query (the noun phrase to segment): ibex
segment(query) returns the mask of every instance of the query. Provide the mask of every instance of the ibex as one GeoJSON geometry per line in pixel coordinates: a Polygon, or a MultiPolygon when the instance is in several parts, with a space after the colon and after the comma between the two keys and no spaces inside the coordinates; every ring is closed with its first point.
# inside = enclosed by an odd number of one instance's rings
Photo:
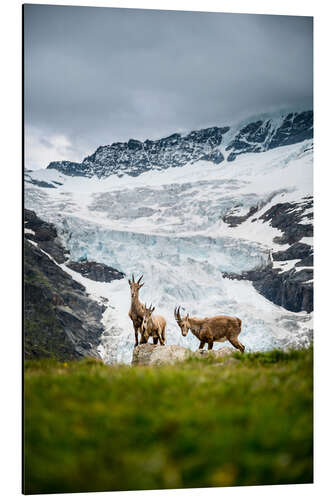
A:
{"type": "Polygon", "coordinates": [[[150,336],[153,338],[153,342],[156,346],[158,339],[161,345],[165,345],[166,335],[165,336],[166,324],[166,320],[161,316],[152,314],[155,309],[156,308],[151,305],[148,309],[145,305],[145,312],[142,323],[140,331],[141,331],[141,343],[147,343],[150,336]]]}
{"type": "Polygon", "coordinates": [[[132,321],[135,335],[135,346],[139,345],[138,344],[138,332],[141,326],[143,318],[145,311],[145,307],[139,300],[139,291],[144,284],[144,283],[140,284],[141,278],[142,280],[143,275],[139,278],[137,282],[135,282],[134,276],[132,273],[132,281],[128,280],[130,286],[131,294],[131,306],[129,312],[129,316],[132,321]]]}
{"type": "Polygon", "coordinates": [[[243,353],[245,349],[244,345],[239,342],[238,337],[241,331],[241,321],[238,317],[222,316],[224,315],[201,319],[193,317],[189,317],[189,314],[181,318],[179,311],[180,307],[174,309],[175,318],[181,330],[182,335],[186,336],[189,329],[200,341],[199,349],[203,349],[207,341],[208,347],[210,351],[213,347],[214,342],[223,342],[227,340],[236,348],[240,350],[243,353]]]}

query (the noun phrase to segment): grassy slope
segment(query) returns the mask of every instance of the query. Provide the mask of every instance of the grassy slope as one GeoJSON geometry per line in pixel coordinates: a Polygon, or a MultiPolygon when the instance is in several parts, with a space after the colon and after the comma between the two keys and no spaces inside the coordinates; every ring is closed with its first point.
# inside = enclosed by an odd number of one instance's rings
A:
{"type": "Polygon", "coordinates": [[[237,361],[221,365],[215,360],[193,360],[173,366],[155,367],[112,367],[90,360],[66,363],[49,360],[31,361],[26,363],[25,493],[37,493],[220,486],[295,483],[312,482],[312,350],[285,354],[277,352],[239,357],[237,361]]]}

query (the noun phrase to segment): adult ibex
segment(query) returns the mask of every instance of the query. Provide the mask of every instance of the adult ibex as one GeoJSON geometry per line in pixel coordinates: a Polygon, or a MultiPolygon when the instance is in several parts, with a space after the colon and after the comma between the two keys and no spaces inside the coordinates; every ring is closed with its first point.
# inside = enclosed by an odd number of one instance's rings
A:
{"type": "Polygon", "coordinates": [[[139,278],[137,282],[135,282],[134,276],[132,273],[132,281],[128,280],[130,286],[131,294],[131,306],[129,312],[129,316],[132,320],[135,336],[135,346],[139,345],[138,344],[138,332],[141,326],[143,318],[145,311],[145,307],[139,300],[139,291],[144,284],[144,283],[139,284],[143,276],[143,275],[139,278]]]}
{"type": "Polygon", "coordinates": [[[223,342],[227,340],[236,348],[240,350],[243,353],[245,349],[244,345],[239,342],[238,337],[241,331],[241,321],[238,317],[222,316],[224,315],[201,319],[189,316],[188,314],[182,318],[179,311],[180,307],[174,309],[175,318],[181,330],[182,335],[186,336],[189,329],[200,341],[199,349],[203,349],[207,341],[208,345],[208,349],[211,350],[214,342],[223,342]]]}
{"type": "Polygon", "coordinates": [[[156,308],[151,305],[148,309],[145,305],[145,312],[142,323],[140,331],[141,331],[141,343],[147,343],[150,336],[153,338],[153,343],[156,345],[159,339],[161,345],[165,345],[166,335],[165,337],[166,324],[166,320],[161,316],[152,314],[155,309],[156,308]]]}

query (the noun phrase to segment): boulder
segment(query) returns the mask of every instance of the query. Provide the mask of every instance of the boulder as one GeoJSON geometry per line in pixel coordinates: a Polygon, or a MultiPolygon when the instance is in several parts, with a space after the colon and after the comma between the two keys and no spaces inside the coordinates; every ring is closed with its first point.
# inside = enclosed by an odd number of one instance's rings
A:
{"type": "Polygon", "coordinates": [[[208,351],[207,349],[198,350],[194,352],[189,349],[176,345],[168,345],[164,346],[148,344],[141,344],[134,348],[132,362],[133,365],[158,365],[168,363],[172,363],[185,360],[189,357],[194,356],[200,358],[206,358],[210,357],[219,358],[225,357],[231,355],[238,350],[228,346],[223,347],[217,350],[212,350],[208,351]]]}
{"type": "Polygon", "coordinates": [[[195,352],[194,354],[199,357],[207,358],[209,357],[220,358],[228,356],[236,352],[240,352],[238,350],[230,346],[225,346],[221,348],[216,350],[212,350],[202,349],[195,352]]]}
{"type": "Polygon", "coordinates": [[[173,345],[165,346],[155,345],[147,343],[148,344],[141,344],[135,347],[133,352],[132,365],[157,365],[167,363],[173,363],[177,361],[183,361],[191,354],[190,350],[178,345],[173,345]]]}

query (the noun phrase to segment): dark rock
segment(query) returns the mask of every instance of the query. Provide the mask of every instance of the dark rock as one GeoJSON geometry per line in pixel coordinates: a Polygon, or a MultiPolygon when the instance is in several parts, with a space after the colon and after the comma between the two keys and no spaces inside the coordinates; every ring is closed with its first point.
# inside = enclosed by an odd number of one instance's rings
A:
{"type": "Polygon", "coordinates": [[[248,212],[243,216],[228,215],[222,216],[222,220],[230,226],[228,227],[236,227],[240,224],[247,220],[247,219],[253,215],[258,211],[258,208],[259,207],[255,206],[250,208],[248,212]]]}
{"type": "Polygon", "coordinates": [[[55,169],[66,174],[66,175],[73,176],[85,176],[86,174],[86,170],[82,163],[67,161],[54,161],[49,164],[47,168],[51,169],[55,169]]]}
{"type": "Polygon", "coordinates": [[[313,267],[313,254],[312,254],[305,257],[299,262],[295,264],[295,267],[313,267]]]}
{"type": "Polygon", "coordinates": [[[229,162],[233,161],[237,158],[237,154],[234,153],[230,153],[228,156],[227,161],[229,162]]]}
{"type": "Polygon", "coordinates": [[[313,279],[313,273],[312,269],[304,270],[297,272],[293,269],[284,273],[278,273],[277,270],[269,269],[263,274],[253,281],[254,287],[269,300],[291,311],[295,312],[304,311],[309,312],[313,311],[313,283],[308,283],[308,281],[313,279]]]}
{"type": "Polygon", "coordinates": [[[224,161],[224,157],[222,153],[218,150],[214,151],[205,155],[201,158],[199,159],[209,161],[215,164],[219,164],[224,161]]]}
{"type": "Polygon", "coordinates": [[[271,226],[277,228],[283,232],[283,236],[274,238],[274,242],[282,244],[293,244],[299,241],[304,237],[313,237],[313,227],[312,223],[313,213],[311,212],[305,214],[305,212],[311,210],[313,206],[313,196],[309,196],[302,199],[302,201],[297,203],[279,203],[273,206],[264,213],[260,218],[262,220],[270,223],[271,226]],[[304,220],[309,221],[307,225],[304,220]]]}
{"type": "Polygon", "coordinates": [[[85,260],[78,262],[71,261],[65,264],[66,266],[75,271],[79,273],[83,276],[92,280],[102,282],[110,282],[114,280],[123,279],[125,274],[113,268],[102,263],[93,262],[85,260]]]}
{"type": "Polygon", "coordinates": [[[52,260],[31,242],[25,239],[24,252],[24,340],[25,359],[52,357],[62,360],[78,359],[84,356],[100,357],[97,350],[103,330],[101,320],[105,307],[90,299],[85,291],[84,286],[74,280],[52,260]]]}
{"type": "Polygon", "coordinates": [[[299,241],[304,237],[313,237],[313,224],[300,224],[298,225],[296,224],[285,229],[285,234],[281,237],[275,237],[274,242],[282,245],[285,244],[291,244],[299,241]]]}
{"type": "Polygon", "coordinates": [[[252,282],[257,291],[270,301],[287,309],[294,312],[305,311],[310,313],[313,309],[313,276],[313,269],[308,269],[297,271],[294,268],[286,272],[281,272],[277,269],[273,269],[271,264],[266,267],[241,273],[241,274],[225,272],[221,275],[225,278],[241,280],[248,280],[252,282]]]}
{"type": "Polygon", "coordinates": [[[271,255],[275,261],[282,261],[298,259],[303,259],[312,255],[313,250],[312,250],[311,246],[303,243],[296,243],[292,245],[286,250],[275,252],[271,255]]]}
{"type": "Polygon", "coordinates": [[[228,161],[233,161],[238,155],[246,153],[254,153],[268,150],[287,145],[294,144],[313,138],[313,111],[307,111],[298,113],[290,113],[285,116],[280,126],[276,129],[273,120],[261,120],[247,124],[239,131],[226,148],[227,151],[232,151],[228,157],[228,161]]]}
{"type": "Polygon", "coordinates": [[[39,247],[50,255],[59,263],[64,263],[68,257],[68,252],[62,244],[58,237],[56,228],[54,224],[45,222],[38,217],[34,211],[26,209],[24,209],[24,229],[31,230],[34,234],[30,233],[29,231],[24,234],[25,238],[38,243],[39,247]]]}
{"type": "MultiPolygon", "coordinates": [[[[35,185],[36,185],[39,187],[47,188],[51,188],[55,189],[57,187],[53,185],[53,184],[42,181],[35,179],[31,178],[31,176],[25,176],[25,182],[35,185]]],[[[60,184],[59,182],[58,184],[60,184]]]]}

